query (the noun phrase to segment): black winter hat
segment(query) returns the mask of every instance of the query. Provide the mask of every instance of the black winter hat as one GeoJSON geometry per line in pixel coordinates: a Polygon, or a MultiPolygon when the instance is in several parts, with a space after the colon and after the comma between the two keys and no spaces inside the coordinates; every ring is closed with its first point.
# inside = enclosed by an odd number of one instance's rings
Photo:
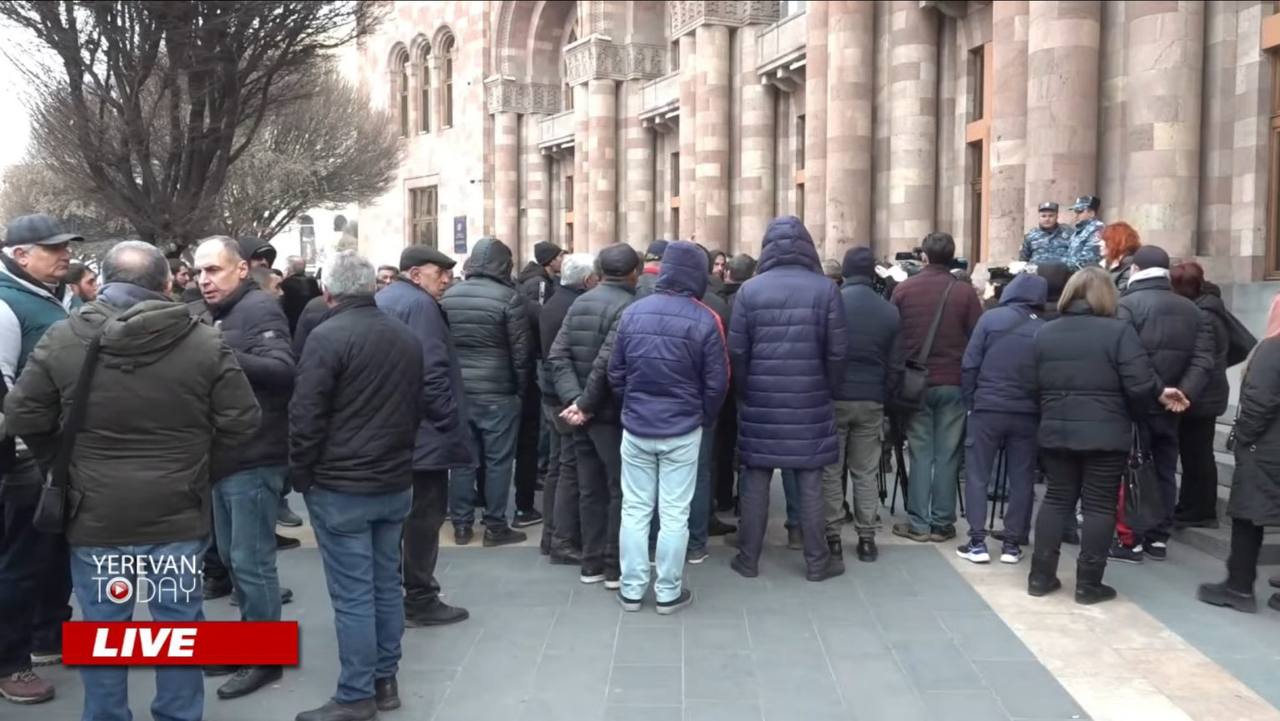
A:
{"type": "Polygon", "coordinates": [[[661,261],[662,258],[668,245],[668,241],[664,239],[659,239],[653,241],[649,246],[646,252],[644,260],[647,262],[656,261],[661,261]]]}
{"type": "Polygon", "coordinates": [[[623,243],[616,243],[600,251],[598,259],[601,271],[605,276],[622,277],[632,273],[640,264],[640,259],[637,253],[630,245],[623,243]]]}
{"type": "Polygon", "coordinates": [[[541,266],[545,266],[551,263],[558,257],[564,253],[563,249],[554,243],[547,241],[542,241],[534,245],[534,254],[537,264],[541,266]]]}
{"type": "Polygon", "coordinates": [[[1170,269],[1170,258],[1167,252],[1158,246],[1150,245],[1143,245],[1133,256],[1132,261],[1133,265],[1143,270],[1151,268],[1157,268],[1170,269]]]}
{"type": "Polygon", "coordinates": [[[864,277],[873,278],[875,271],[875,258],[870,248],[862,247],[856,247],[846,252],[843,263],[843,276],[848,277],[864,277]]]}

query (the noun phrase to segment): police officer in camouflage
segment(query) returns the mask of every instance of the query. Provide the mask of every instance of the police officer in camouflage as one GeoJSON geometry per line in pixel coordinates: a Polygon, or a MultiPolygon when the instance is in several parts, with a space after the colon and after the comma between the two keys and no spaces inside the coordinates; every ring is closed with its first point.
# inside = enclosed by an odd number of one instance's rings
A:
{"type": "Polygon", "coordinates": [[[1056,262],[1067,262],[1071,247],[1072,233],[1072,226],[1059,224],[1059,207],[1056,202],[1046,201],[1039,205],[1039,225],[1028,232],[1024,239],[1020,256],[1021,261],[1037,264],[1056,262]]]}
{"type": "Polygon", "coordinates": [[[1096,215],[1100,206],[1100,199],[1095,196],[1085,195],[1077,198],[1071,209],[1076,215],[1076,221],[1071,238],[1071,244],[1067,264],[1073,269],[1099,265],[1102,257],[1102,241],[1100,234],[1105,225],[1096,215]]]}

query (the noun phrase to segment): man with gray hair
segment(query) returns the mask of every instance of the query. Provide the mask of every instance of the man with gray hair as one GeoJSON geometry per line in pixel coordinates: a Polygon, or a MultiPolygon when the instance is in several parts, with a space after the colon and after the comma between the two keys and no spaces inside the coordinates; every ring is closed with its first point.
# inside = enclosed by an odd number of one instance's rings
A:
{"type": "MultiPolygon", "coordinates": [[[[549,364],[543,363],[539,379],[545,423],[551,431],[549,457],[543,492],[544,527],[541,544],[544,555],[549,555],[552,564],[581,565],[581,536],[576,452],[573,443],[573,428],[558,416],[570,404],[558,397],[549,364]]],[[[539,322],[541,353],[546,357],[570,307],[577,298],[596,285],[598,277],[591,254],[580,253],[563,257],[560,271],[560,290],[548,298],[541,309],[539,322]]]]}
{"type": "Polygon", "coordinates": [[[317,281],[306,274],[306,260],[300,256],[289,256],[287,260],[286,276],[279,284],[284,311],[288,320],[290,332],[294,334],[299,319],[308,302],[322,294],[317,281]]]}
{"type": "MultiPolygon", "coordinates": [[[[99,298],[49,330],[30,354],[24,371],[4,402],[7,426],[27,443],[43,467],[52,467],[59,449],[63,407],[84,408],[66,476],[68,497],[80,500],[64,526],[71,549],[71,572],[78,603],[86,622],[127,622],[133,619],[134,600],[122,604],[100,594],[100,563],[124,568],[126,581],[136,584],[139,579],[129,563],[119,563],[137,557],[173,560],[147,568],[146,575],[157,587],[181,590],[156,594],[148,603],[150,617],[163,623],[203,622],[201,587],[195,570],[209,541],[210,482],[255,432],[261,414],[248,381],[216,328],[193,324],[185,305],[171,301],[169,264],[155,247],[137,240],[115,245],[104,259],[99,298]]],[[[190,721],[204,719],[204,681],[198,665],[158,669],[152,712],[156,718],[190,721]]],[[[86,666],[82,668],[85,719],[116,718],[129,706],[126,666],[86,666]]]]}
{"type": "Polygon", "coordinates": [[[373,265],[353,252],[340,252],[324,272],[323,293],[329,311],[326,319],[311,332],[299,362],[297,381],[290,405],[290,482],[304,495],[319,546],[334,614],[341,668],[336,693],[322,707],[296,715],[297,721],[363,720],[400,706],[396,681],[405,616],[401,570],[401,537],[412,504],[415,439],[422,416],[422,394],[404,392],[423,384],[423,354],[421,343],[403,323],[380,311],[374,301],[376,278],[373,265]]]}

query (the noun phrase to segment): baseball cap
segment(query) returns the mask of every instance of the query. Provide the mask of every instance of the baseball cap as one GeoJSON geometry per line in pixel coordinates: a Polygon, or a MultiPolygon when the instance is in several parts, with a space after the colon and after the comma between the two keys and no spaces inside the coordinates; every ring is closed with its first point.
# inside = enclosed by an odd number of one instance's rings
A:
{"type": "Polygon", "coordinates": [[[1100,199],[1095,196],[1087,195],[1078,197],[1070,209],[1077,212],[1087,209],[1094,210],[1098,210],[1100,206],[1100,199]]]}
{"type": "Polygon", "coordinates": [[[84,238],[77,234],[65,232],[60,223],[50,216],[43,214],[35,214],[15,217],[7,225],[4,246],[9,247],[25,245],[57,245],[73,242],[83,242],[84,238]]]}
{"type": "Polygon", "coordinates": [[[1057,202],[1047,201],[1040,204],[1039,207],[1038,212],[1059,212],[1059,206],[1057,202]]]}
{"type": "Polygon", "coordinates": [[[400,270],[404,271],[427,264],[434,264],[446,270],[451,269],[456,265],[456,260],[432,247],[423,245],[413,245],[405,248],[401,253],[399,265],[400,270]]]}

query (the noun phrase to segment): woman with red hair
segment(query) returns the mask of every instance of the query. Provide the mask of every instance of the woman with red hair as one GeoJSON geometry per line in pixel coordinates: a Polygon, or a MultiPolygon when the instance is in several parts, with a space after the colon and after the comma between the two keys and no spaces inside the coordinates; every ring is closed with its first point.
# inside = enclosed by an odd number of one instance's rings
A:
{"type": "Polygon", "coordinates": [[[1103,244],[1103,262],[1118,290],[1123,291],[1127,286],[1132,270],[1132,256],[1141,246],[1141,240],[1136,230],[1126,222],[1120,221],[1106,226],[1100,234],[1103,244]]]}

